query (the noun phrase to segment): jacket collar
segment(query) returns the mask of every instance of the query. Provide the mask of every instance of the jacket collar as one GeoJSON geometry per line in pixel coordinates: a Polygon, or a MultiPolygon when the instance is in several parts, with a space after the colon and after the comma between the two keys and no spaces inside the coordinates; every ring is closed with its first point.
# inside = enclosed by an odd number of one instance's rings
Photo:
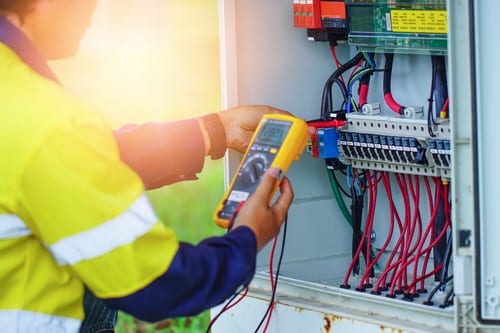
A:
{"type": "Polygon", "coordinates": [[[46,60],[43,57],[36,49],[29,39],[24,33],[11,23],[4,17],[0,15],[0,42],[6,45],[16,53],[22,61],[42,76],[48,79],[59,83],[57,78],[48,65],[46,60]]]}

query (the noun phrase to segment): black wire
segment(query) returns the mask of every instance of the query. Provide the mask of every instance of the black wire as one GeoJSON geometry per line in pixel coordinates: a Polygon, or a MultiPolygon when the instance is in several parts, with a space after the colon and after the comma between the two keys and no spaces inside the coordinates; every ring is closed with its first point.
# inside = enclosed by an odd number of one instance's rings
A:
{"type": "Polygon", "coordinates": [[[448,276],[445,280],[434,287],[428,296],[424,304],[428,305],[432,305],[432,299],[438,290],[447,283],[451,281],[453,279],[453,275],[448,276]]]}
{"type": "Polygon", "coordinates": [[[243,287],[237,292],[232,296],[229,299],[224,306],[218,313],[211,321],[208,326],[206,330],[206,333],[209,333],[214,324],[223,313],[228,309],[230,305],[239,294],[244,291],[247,287],[246,285],[245,287],[243,287]]]}
{"type": "MultiPolygon", "coordinates": [[[[392,96],[391,86],[392,74],[393,66],[394,54],[392,53],[385,53],[384,75],[383,78],[383,92],[384,96],[388,94],[392,96]]],[[[405,107],[401,105],[400,104],[399,110],[396,111],[401,115],[403,115],[405,107]]]]}
{"type": "Polygon", "coordinates": [[[440,111],[442,110],[445,103],[448,98],[448,89],[446,73],[446,60],[444,56],[433,55],[432,57],[436,67],[435,82],[434,98],[435,102],[435,111],[434,115],[438,118],[440,117],[440,111]]]}
{"type": "Polygon", "coordinates": [[[440,306],[442,308],[448,307],[448,306],[452,305],[452,301],[454,294],[454,287],[451,287],[451,288],[446,295],[443,302],[440,306]]]}
{"type": "Polygon", "coordinates": [[[432,69],[431,86],[430,91],[430,95],[428,99],[427,124],[428,132],[431,137],[435,137],[435,135],[432,129],[432,125],[435,124],[434,120],[434,116],[433,107],[434,99],[433,101],[435,91],[435,87],[437,71],[437,65],[436,58],[431,56],[432,69]]]}
{"type": "Polygon", "coordinates": [[[347,103],[348,93],[347,87],[345,85],[340,79],[341,75],[351,68],[364,59],[363,53],[359,52],[354,57],[344,64],[335,70],[330,76],[325,83],[323,91],[321,106],[321,118],[325,119],[330,119],[330,115],[333,111],[332,98],[332,89],[334,83],[339,87],[344,98],[344,103],[347,103]]]}
{"type": "MultiPolygon", "coordinates": [[[[353,231],[352,238],[352,258],[355,262],[352,271],[353,276],[360,274],[360,269],[359,256],[355,259],[355,255],[360,244],[362,240],[362,233],[361,229],[363,209],[364,193],[363,191],[359,196],[356,192],[355,186],[353,184],[351,187],[352,194],[351,203],[351,216],[352,218],[351,223],[353,231]]],[[[366,256],[366,244],[364,241],[361,250],[363,256],[366,256]]]]}
{"type": "Polygon", "coordinates": [[[445,253],[443,260],[444,265],[441,271],[441,277],[440,282],[444,281],[448,275],[448,271],[451,260],[452,246],[452,236],[451,233],[448,237],[447,245],[445,253]]]}
{"type": "Polygon", "coordinates": [[[335,84],[339,87],[343,97],[343,106],[346,101],[348,96],[348,92],[345,84],[341,81],[339,77],[332,78],[330,77],[325,85],[323,92],[322,98],[321,109],[321,118],[326,120],[330,118],[330,115],[333,111],[332,92],[333,84],[335,84]]]}
{"type": "Polygon", "coordinates": [[[282,244],[281,248],[280,255],[277,266],[275,277],[274,287],[269,304],[265,313],[254,332],[257,333],[266,319],[273,306],[277,288],[278,286],[278,282],[281,265],[283,257],[285,244],[286,242],[287,227],[288,213],[285,217],[284,225],[283,230],[282,244]]]}

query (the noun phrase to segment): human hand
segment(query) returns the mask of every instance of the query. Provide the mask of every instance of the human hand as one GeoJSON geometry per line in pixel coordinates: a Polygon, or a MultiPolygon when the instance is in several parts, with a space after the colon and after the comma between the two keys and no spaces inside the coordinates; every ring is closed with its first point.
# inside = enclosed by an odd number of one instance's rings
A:
{"type": "Polygon", "coordinates": [[[246,149],[256,128],[264,114],[277,113],[290,115],[289,112],[264,105],[252,105],[248,106],[237,106],[217,113],[221,120],[225,129],[227,147],[243,153],[246,149]]]}
{"type": "Polygon", "coordinates": [[[233,229],[242,226],[248,226],[254,233],[257,240],[257,251],[261,250],[271,239],[279,233],[280,228],[284,221],[288,210],[293,200],[294,194],[288,178],[283,177],[279,186],[281,193],[273,205],[269,205],[268,201],[278,181],[281,172],[278,168],[272,167],[262,176],[260,183],[258,187],[241,208],[233,224],[233,229]]]}

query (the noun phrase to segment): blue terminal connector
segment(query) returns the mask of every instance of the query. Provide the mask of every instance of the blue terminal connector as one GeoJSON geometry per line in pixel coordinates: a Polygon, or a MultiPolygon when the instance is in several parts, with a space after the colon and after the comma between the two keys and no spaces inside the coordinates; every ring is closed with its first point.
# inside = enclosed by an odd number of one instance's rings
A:
{"type": "Polygon", "coordinates": [[[339,138],[337,131],[337,129],[333,128],[325,128],[323,129],[318,129],[317,134],[318,132],[319,153],[319,157],[324,159],[331,158],[338,158],[339,156],[338,142],[339,138]]]}

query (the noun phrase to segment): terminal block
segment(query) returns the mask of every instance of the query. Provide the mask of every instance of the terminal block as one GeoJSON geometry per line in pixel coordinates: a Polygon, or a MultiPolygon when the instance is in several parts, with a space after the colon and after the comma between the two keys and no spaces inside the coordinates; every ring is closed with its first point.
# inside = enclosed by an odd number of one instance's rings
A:
{"type": "Polygon", "coordinates": [[[339,159],[344,163],[358,168],[434,176],[448,178],[451,164],[451,152],[449,135],[450,131],[448,123],[444,122],[433,126],[432,136],[429,132],[426,120],[420,119],[410,119],[402,117],[390,117],[382,115],[369,115],[358,113],[352,113],[347,115],[346,125],[338,129],[338,143],[339,159]]]}

